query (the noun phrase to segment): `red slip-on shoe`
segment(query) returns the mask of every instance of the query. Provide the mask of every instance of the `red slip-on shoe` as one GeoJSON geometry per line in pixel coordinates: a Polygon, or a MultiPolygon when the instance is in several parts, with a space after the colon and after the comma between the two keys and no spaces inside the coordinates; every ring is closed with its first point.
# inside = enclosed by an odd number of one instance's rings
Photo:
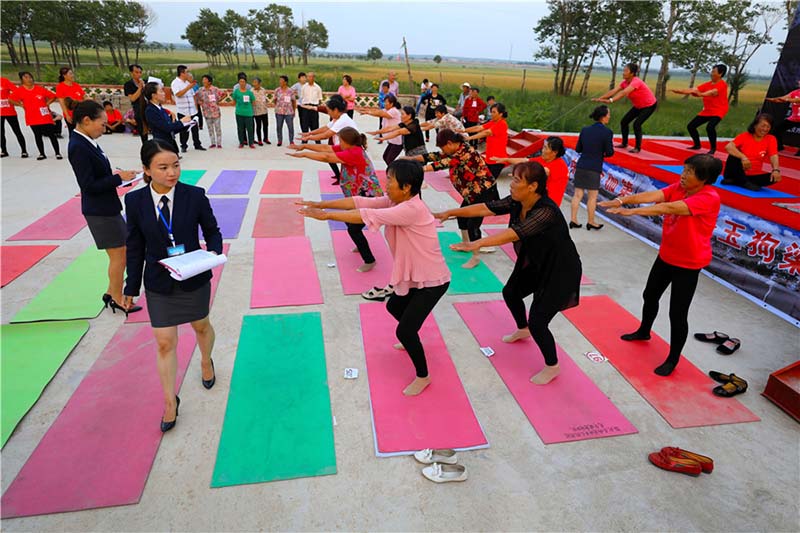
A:
{"type": "Polygon", "coordinates": [[[714,468],[714,461],[709,457],[675,447],[665,447],[661,449],[661,454],[670,457],[675,457],[685,459],[693,460],[700,464],[701,468],[704,473],[711,473],[714,468]]]}
{"type": "Polygon", "coordinates": [[[652,452],[648,457],[652,464],[662,469],[694,476],[699,476],[702,471],[700,464],[697,461],[675,457],[666,456],[660,452],[652,452]]]}

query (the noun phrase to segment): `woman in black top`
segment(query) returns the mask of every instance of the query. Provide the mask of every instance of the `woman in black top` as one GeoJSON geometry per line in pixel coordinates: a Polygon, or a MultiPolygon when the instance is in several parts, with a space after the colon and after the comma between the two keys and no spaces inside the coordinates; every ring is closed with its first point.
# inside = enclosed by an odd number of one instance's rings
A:
{"type": "Polygon", "coordinates": [[[423,155],[427,153],[423,136],[414,108],[410,106],[404,106],[401,110],[401,123],[396,126],[389,126],[373,132],[367,132],[371,135],[377,135],[376,139],[380,142],[394,138],[400,135],[403,135],[403,145],[406,156],[412,156],[423,155]]]}
{"type": "Polygon", "coordinates": [[[190,116],[184,116],[180,121],[176,121],[163,109],[162,104],[166,101],[166,96],[163,87],[159,84],[152,82],[148,82],[145,86],[142,93],[145,103],[145,108],[143,116],[144,125],[153,135],[153,139],[160,139],[174,146],[176,153],[178,148],[173,135],[184,130],[192,119],[190,116]]]}
{"type": "Polygon", "coordinates": [[[576,165],[574,177],[574,192],[571,203],[571,220],[569,224],[570,229],[583,227],[577,220],[578,210],[585,190],[588,190],[587,208],[588,216],[586,230],[600,230],[604,224],[595,224],[595,214],[604,158],[614,155],[613,140],[613,133],[607,126],[610,119],[610,110],[605,104],[595,108],[590,116],[595,122],[591,125],[581,129],[575,150],[581,155],[576,165]]]}
{"type": "MultiPolygon", "coordinates": [[[[434,83],[431,87],[430,92],[423,96],[420,102],[420,105],[426,104],[427,106],[425,112],[425,121],[430,121],[436,119],[435,110],[440,105],[446,105],[446,100],[444,96],[439,93],[439,85],[434,83]]],[[[425,130],[425,140],[429,141],[429,130],[425,130]]]]}
{"type": "Polygon", "coordinates": [[[517,331],[502,338],[504,342],[513,342],[532,336],[544,356],[546,367],[530,378],[533,383],[541,385],[547,384],[559,374],[559,369],[555,341],[548,327],[550,322],[558,312],[578,305],[582,268],[580,258],[570,236],[566,222],[557,205],[548,197],[546,188],[547,176],[543,167],[537,161],[515,165],[509,194],[506,198],[446,211],[435,215],[442,221],[452,217],[482,217],[510,213],[509,228],[501,233],[474,241],[450,245],[453,250],[466,251],[513,242],[517,257],[513,271],[503,290],[504,299],[517,325],[517,331]],[[532,293],[534,298],[527,318],[523,299],[532,293]]]}

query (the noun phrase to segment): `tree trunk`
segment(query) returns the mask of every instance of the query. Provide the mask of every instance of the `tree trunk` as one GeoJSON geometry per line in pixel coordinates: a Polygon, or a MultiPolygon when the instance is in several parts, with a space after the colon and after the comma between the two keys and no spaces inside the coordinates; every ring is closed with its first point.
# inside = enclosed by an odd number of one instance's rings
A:
{"type": "Polygon", "coordinates": [[[33,49],[35,61],[35,66],[37,77],[38,79],[40,76],[40,60],[38,54],[38,49],[36,48],[35,41],[32,35],[29,34],[29,39],[30,37],[32,47],[33,49]]]}
{"type": "MultiPolygon", "coordinates": [[[[699,69],[699,65],[697,63],[692,70],[690,78],[689,87],[690,89],[693,88],[695,83],[697,74],[699,69]]],[[[688,100],[690,97],[690,95],[684,95],[683,100],[688,100]]]]}
{"type": "Polygon", "coordinates": [[[134,62],[137,63],[139,62],[139,58],[141,43],[137,43],[135,50],[135,58],[134,62]]]}
{"type": "Polygon", "coordinates": [[[97,61],[98,67],[103,67],[102,61],[101,58],[99,51],[99,47],[97,46],[95,46],[96,57],[97,61]]]}
{"type": "Polygon", "coordinates": [[[16,51],[13,42],[13,37],[12,39],[5,41],[5,43],[8,49],[9,54],[12,64],[16,66],[18,62],[16,51]]]}
{"type": "Polygon", "coordinates": [[[652,55],[648,56],[645,62],[645,69],[643,74],[642,81],[646,81],[650,66],[651,62],[652,56],[652,55]]]}
{"type": "Polygon", "coordinates": [[[126,40],[123,44],[125,56],[125,63],[126,65],[131,63],[129,57],[129,50],[127,41],[126,40]]]}
{"type": "Polygon", "coordinates": [[[666,87],[667,77],[669,73],[669,64],[671,57],[672,40],[675,27],[679,17],[679,4],[678,0],[671,0],[669,8],[670,12],[664,41],[664,45],[661,51],[662,61],[656,86],[656,98],[660,101],[666,100],[666,87]]]}
{"type": "Polygon", "coordinates": [[[590,62],[586,70],[580,91],[579,95],[582,97],[586,97],[588,94],[588,86],[590,77],[593,69],[593,65],[595,61],[598,51],[598,47],[596,46],[592,54],[590,62]]]}
{"type": "Polygon", "coordinates": [[[77,47],[73,47],[74,63],[78,68],[81,67],[79,52],[77,47]]]}
{"type": "Polygon", "coordinates": [[[51,41],[50,42],[51,50],[53,57],[53,64],[56,65],[58,64],[58,51],[55,42],[51,41]]]}
{"type": "Polygon", "coordinates": [[[21,45],[20,45],[23,51],[25,63],[29,66],[31,64],[28,53],[26,40],[24,34],[20,33],[20,41],[21,45]]]}
{"type": "Polygon", "coordinates": [[[109,48],[112,59],[115,67],[120,67],[114,48],[111,44],[109,48]]]}

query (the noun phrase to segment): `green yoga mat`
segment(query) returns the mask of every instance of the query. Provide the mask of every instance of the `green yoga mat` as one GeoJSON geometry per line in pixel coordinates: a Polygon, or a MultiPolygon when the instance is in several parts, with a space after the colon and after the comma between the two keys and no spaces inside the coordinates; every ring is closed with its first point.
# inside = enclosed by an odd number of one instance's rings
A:
{"type": "Polygon", "coordinates": [[[458,235],[448,232],[439,232],[439,238],[444,258],[451,272],[451,283],[448,290],[448,294],[473,294],[502,292],[503,284],[491,271],[483,262],[473,269],[465,269],[460,266],[471,257],[468,253],[454,251],[450,249],[450,245],[462,241],[458,235]]]}
{"type": "Polygon", "coordinates": [[[60,322],[0,325],[0,400],[2,404],[2,447],[4,445],[19,422],[38,399],[44,389],[59,368],[89,328],[88,320],[60,322]]]}
{"type": "Polygon", "coordinates": [[[13,323],[55,320],[70,320],[96,317],[103,307],[102,296],[106,291],[108,283],[107,271],[108,267],[108,257],[106,253],[91,246],[45,287],[22,309],[9,321],[13,323]]]}
{"type": "Polygon", "coordinates": [[[219,487],[314,476],[336,474],[336,464],[332,420],[320,313],[302,313],[296,314],[256,315],[244,316],[241,330],[225,416],[211,486],[219,487]]]}
{"type": "Polygon", "coordinates": [[[182,170],[180,176],[179,181],[191,185],[196,185],[205,174],[206,170],[182,170]]]}

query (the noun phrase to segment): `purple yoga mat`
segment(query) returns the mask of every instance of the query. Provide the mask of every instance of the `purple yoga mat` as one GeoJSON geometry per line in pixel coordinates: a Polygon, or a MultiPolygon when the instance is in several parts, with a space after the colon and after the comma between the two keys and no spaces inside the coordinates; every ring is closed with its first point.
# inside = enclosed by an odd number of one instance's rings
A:
{"type": "MultiPolygon", "coordinates": [[[[213,210],[222,234],[223,239],[233,239],[237,238],[239,233],[249,200],[246,198],[210,198],[210,203],[213,210]]],[[[202,231],[199,231],[200,239],[203,240],[202,231]]]]}
{"type": "Polygon", "coordinates": [[[223,194],[248,194],[258,171],[254,170],[223,170],[218,176],[208,191],[208,194],[214,195],[223,194]]]}
{"type": "MultiPolygon", "coordinates": [[[[347,230],[345,223],[339,221],[329,220],[328,222],[330,231],[339,230],[347,230]]],[[[333,200],[344,198],[344,195],[341,193],[322,193],[320,198],[324,201],[333,200]]]]}

